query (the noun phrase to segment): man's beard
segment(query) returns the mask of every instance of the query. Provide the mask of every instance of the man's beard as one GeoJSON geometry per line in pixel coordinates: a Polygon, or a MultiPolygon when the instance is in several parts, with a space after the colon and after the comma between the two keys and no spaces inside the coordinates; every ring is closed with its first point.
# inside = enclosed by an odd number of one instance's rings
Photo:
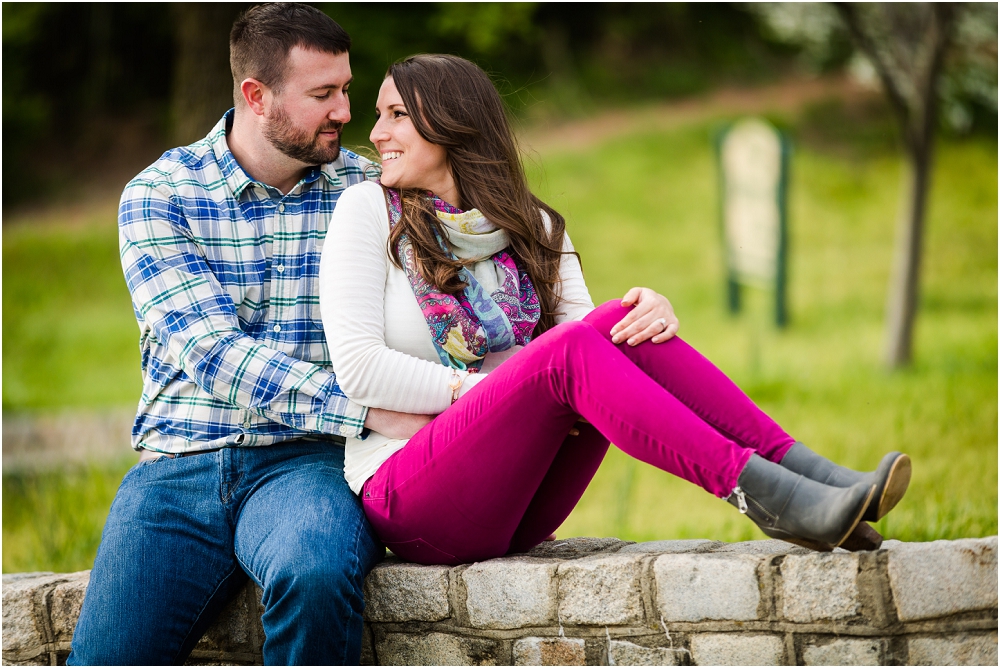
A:
{"type": "Polygon", "coordinates": [[[265,138],[276,148],[289,157],[310,165],[324,164],[336,160],[340,152],[340,134],[344,123],[328,120],[311,135],[306,131],[295,127],[282,106],[275,106],[263,130],[265,138]],[[320,139],[320,132],[337,131],[338,137],[331,147],[326,141],[320,139]]]}

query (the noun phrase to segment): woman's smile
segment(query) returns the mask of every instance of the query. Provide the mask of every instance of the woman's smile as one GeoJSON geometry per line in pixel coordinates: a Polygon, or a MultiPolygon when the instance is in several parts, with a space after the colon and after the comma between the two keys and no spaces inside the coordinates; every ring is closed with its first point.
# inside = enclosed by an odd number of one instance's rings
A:
{"type": "Polygon", "coordinates": [[[380,156],[382,163],[381,183],[389,187],[403,189],[419,189],[433,192],[446,201],[456,206],[460,203],[445,148],[426,139],[420,134],[392,78],[385,79],[381,87],[376,106],[377,121],[369,136],[380,156]]]}

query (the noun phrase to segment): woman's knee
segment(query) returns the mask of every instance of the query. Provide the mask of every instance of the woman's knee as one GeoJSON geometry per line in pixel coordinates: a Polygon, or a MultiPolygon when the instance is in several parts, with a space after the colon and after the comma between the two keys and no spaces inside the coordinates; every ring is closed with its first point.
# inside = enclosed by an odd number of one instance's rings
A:
{"type": "Polygon", "coordinates": [[[595,335],[595,329],[589,322],[582,321],[570,321],[558,325],[541,336],[537,341],[539,349],[547,349],[553,351],[562,351],[581,345],[587,345],[588,341],[600,340],[595,335]]]}
{"type": "Polygon", "coordinates": [[[611,329],[627,315],[634,307],[622,307],[620,300],[611,300],[600,305],[584,318],[583,321],[591,325],[600,334],[605,338],[611,340],[611,329]]]}

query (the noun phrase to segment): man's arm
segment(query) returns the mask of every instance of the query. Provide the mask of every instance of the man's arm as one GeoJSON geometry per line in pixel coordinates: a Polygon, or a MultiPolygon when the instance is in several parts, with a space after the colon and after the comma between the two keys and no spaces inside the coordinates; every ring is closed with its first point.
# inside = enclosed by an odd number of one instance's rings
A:
{"type": "Polygon", "coordinates": [[[299,360],[266,346],[246,335],[241,329],[235,304],[214,275],[192,234],[179,206],[151,184],[135,181],[126,188],[119,211],[120,256],[137,317],[150,329],[150,334],[166,346],[175,362],[201,389],[220,400],[297,429],[346,436],[359,436],[366,419],[367,409],[348,400],[338,386],[335,375],[312,363],[299,360]]]}

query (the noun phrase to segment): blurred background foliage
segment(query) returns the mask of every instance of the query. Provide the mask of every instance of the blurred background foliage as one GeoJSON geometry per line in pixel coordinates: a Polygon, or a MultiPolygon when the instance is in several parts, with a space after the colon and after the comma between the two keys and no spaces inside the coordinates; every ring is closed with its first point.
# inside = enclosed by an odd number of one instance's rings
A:
{"type": "MultiPolygon", "coordinates": [[[[752,81],[779,76],[787,67],[790,48],[762,36],[753,13],[731,4],[503,3],[323,3],[317,5],[340,22],[353,37],[355,122],[348,126],[346,143],[365,143],[375,95],[389,63],[416,52],[454,52],[473,59],[498,77],[514,112],[528,116],[581,115],[599,104],[691,94],[726,81],[752,81]]],[[[228,29],[236,15],[250,4],[4,3],[3,8],[4,162],[20,168],[4,170],[4,206],[31,198],[33,192],[60,187],[75,172],[109,149],[128,152],[142,137],[183,144],[200,138],[231,104],[228,63],[228,29]]]]}
{"type": "MultiPolygon", "coordinates": [[[[887,449],[907,450],[915,459],[913,490],[879,528],[895,539],[926,540],[997,533],[997,6],[965,5],[941,80],[939,142],[928,215],[925,267],[913,366],[891,374],[879,363],[879,344],[904,162],[898,127],[869,63],[855,50],[835,10],[825,4],[681,3],[320,3],[353,37],[353,119],[344,132],[347,146],[366,146],[376,91],[390,62],[416,52],[450,52],[475,60],[494,76],[508,103],[524,144],[532,187],[566,216],[596,302],[617,297],[633,284],[646,284],[670,296],[682,320],[682,335],[708,355],[786,428],[823,453],[858,468],[873,466],[887,449]],[[792,137],[790,328],[782,333],[769,328],[765,294],[750,293],[747,313],[735,320],[725,314],[712,136],[724,124],[747,112],[762,114],[792,137]]],[[[168,148],[201,138],[232,103],[226,46],[229,26],[245,4],[3,3],[3,409],[5,421],[79,411],[129,413],[140,391],[136,326],[118,263],[115,220],[118,195],[125,182],[168,148]]],[[[3,571],[76,570],[89,567],[114,490],[133,459],[123,433],[106,458],[54,468],[3,468],[3,571]]],[[[629,460],[615,450],[559,535],[613,535],[630,539],[705,537],[733,540],[764,537],[728,507],[677,479],[629,460]]]]}
{"type": "MultiPolygon", "coordinates": [[[[750,84],[776,80],[796,70],[821,74],[848,66],[864,75],[865,61],[856,54],[835,11],[826,4],[683,3],[316,3],[344,26],[353,37],[355,121],[347,127],[347,144],[364,144],[376,90],[389,63],[416,52],[449,52],[469,57],[494,74],[515,114],[529,122],[583,116],[603,107],[700,93],[726,83],[750,84]]],[[[98,162],[114,180],[157,157],[149,148],[187,143],[202,137],[231,103],[226,36],[233,19],[249,3],[3,3],[3,31],[3,186],[5,210],[39,195],[73,194],[79,174],[98,162]]],[[[996,131],[996,5],[970,5],[964,14],[943,85],[945,125],[955,132],[996,131]]]]}

